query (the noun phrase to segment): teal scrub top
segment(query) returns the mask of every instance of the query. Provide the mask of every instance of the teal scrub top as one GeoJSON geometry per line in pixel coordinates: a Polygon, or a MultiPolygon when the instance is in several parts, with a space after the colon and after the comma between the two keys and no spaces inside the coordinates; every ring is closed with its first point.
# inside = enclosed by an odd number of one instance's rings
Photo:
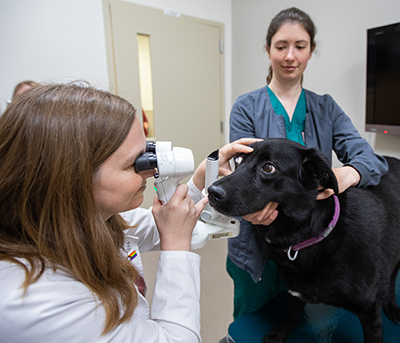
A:
{"type": "Polygon", "coordinates": [[[274,110],[277,115],[283,115],[285,123],[286,133],[286,138],[301,144],[305,145],[303,137],[304,132],[305,128],[305,119],[307,111],[306,103],[306,99],[304,89],[302,89],[301,93],[295,108],[291,122],[289,117],[284,107],[280,101],[277,97],[269,87],[267,87],[268,92],[272,106],[274,110]]]}

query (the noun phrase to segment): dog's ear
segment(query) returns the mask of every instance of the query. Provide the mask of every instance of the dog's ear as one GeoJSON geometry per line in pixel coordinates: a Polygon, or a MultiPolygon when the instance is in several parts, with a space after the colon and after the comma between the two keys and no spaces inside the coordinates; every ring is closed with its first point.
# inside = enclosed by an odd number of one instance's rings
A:
{"type": "Polygon", "coordinates": [[[330,166],[328,161],[324,155],[319,150],[313,149],[306,149],[303,156],[302,165],[300,169],[300,179],[303,181],[306,188],[311,189],[315,188],[315,184],[320,185],[325,189],[333,189],[335,194],[338,194],[338,187],[337,180],[330,166]]]}

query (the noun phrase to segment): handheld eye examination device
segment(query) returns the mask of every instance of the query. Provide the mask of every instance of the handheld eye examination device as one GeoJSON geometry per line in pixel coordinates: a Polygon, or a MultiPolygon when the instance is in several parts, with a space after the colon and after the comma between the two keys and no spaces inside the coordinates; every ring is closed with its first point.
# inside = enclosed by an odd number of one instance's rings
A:
{"type": "MultiPolygon", "coordinates": [[[[171,142],[164,141],[152,142],[148,141],[146,147],[146,152],[141,155],[135,162],[135,170],[140,171],[152,169],[156,168],[157,172],[153,175],[155,179],[154,184],[158,199],[163,203],[167,203],[173,195],[180,181],[194,172],[194,158],[191,150],[186,148],[173,147],[171,142]]],[[[240,224],[237,219],[223,215],[211,207],[208,202],[201,214],[192,235],[191,248],[195,250],[205,246],[209,240],[213,240],[238,236],[240,229],[240,224]]],[[[205,189],[202,190],[203,195],[206,196],[208,187],[218,179],[219,162],[218,149],[209,155],[206,160],[205,189]]]]}

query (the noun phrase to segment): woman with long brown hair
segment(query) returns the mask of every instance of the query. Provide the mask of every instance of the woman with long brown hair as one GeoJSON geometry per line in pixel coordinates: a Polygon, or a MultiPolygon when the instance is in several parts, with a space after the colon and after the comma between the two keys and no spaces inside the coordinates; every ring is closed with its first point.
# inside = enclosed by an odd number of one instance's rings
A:
{"type": "MultiPolygon", "coordinates": [[[[0,330],[3,342],[156,342],[200,342],[199,273],[200,257],[190,251],[191,234],[206,200],[194,204],[189,193],[198,194],[204,185],[204,162],[196,171],[189,185],[180,185],[171,200],[165,206],[155,199],[152,212],[138,208],[142,202],[147,178],[154,174],[154,170],[135,172],[134,161],[145,151],[146,142],[141,125],[133,107],[124,100],[105,91],[73,85],[40,85],[23,93],[11,103],[0,119],[0,330]],[[148,303],[140,292],[142,268],[139,248],[147,250],[161,248],[161,252],[151,314],[148,303]],[[129,223],[123,219],[119,212],[124,212],[129,223]]],[[[226,166],[230,157],[239,152],[247,152],[253,150],[246,146],[251,139],[223,147],[220,154],[222,174],[227,173],[226,166]]]]}

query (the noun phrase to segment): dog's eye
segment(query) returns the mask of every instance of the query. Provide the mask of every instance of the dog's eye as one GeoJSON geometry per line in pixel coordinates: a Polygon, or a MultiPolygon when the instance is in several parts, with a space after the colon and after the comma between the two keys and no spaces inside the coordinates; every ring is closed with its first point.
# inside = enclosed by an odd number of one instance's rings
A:
{"type": "Polygon", "coordinates": [[[264,165],[263,170],[268,173],[270,174],[275,172],[275,168],[274,165],[273,165],[269,163],[268,163],[264,165]]]}

